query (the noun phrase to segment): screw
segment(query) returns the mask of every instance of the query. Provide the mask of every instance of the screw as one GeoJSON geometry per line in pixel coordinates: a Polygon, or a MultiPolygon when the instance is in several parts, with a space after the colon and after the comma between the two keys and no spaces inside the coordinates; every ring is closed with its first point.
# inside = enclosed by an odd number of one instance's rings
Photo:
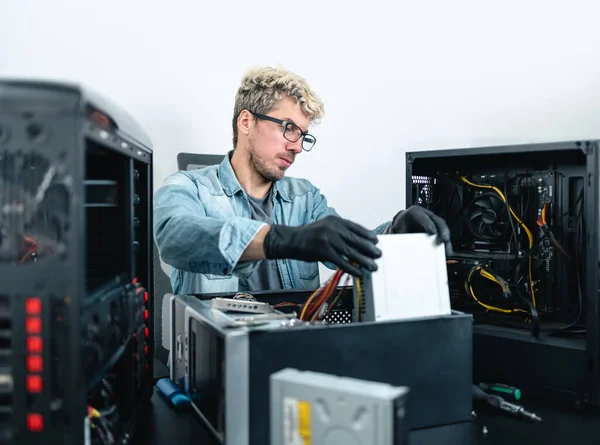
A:
{"type": "Polygon", "coordinates": [[[475,411],[472,411],[471,415],[474,420],[477,416],[475,411]]]}

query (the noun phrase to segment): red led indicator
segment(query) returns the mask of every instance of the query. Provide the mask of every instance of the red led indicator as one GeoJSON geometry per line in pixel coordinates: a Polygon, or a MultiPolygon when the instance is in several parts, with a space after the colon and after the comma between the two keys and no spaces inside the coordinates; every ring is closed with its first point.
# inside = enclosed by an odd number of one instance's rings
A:
{"type": "Polygon", "coordinates": [[[38,353],[42,352],[43,348],[43,342],[41,337],[37,336],[33,336],[26,339],[26,343],[27,351],[30,353],[38,353]]]}
{"type": "Polygon", "coordinates": [[[36,375],[29,375],[31,376],[27,376],[26,383],[27,391],[31,393],[38,393],[42,392],[43,386],[42,378],[40,376],[36,375]]]}
{"type": "Polygon", "coordinates": [[[136,284],[138,282],[138,278],[137,277],[133,279],[132,282],[134,284],[136,284]]]}
{"type": "Polygon", "coordinates": [[[144,310],[144,314],[143,314],[145,322],[146,320],[147,322],[149,315],[148,310],[144,310]]]}
{"type": "Polygon", "coordinates": [[[30,317],[28,318],[27,318],[25,323],[26,331],[29,334],[37,334],[41,333],[42,329],[42,322],[40,318],[38,317],[30,317]]]}
{"type": "Polygon", "coordinates": [[[26,420],[27,427],[30,431],[37,432],[42,431],[44,427],[44,423],[43,418],[40,414],[33,413],[29,413],[26,420]]]}
{"type": "Polygon", "coordinates": [[[144,353],[147,354],[149,353],[149,347],[150,346],[146,345],[144,347],[144,353]]]}
{"type": "Polygon", "coordinates": [[[148,292],[145,292],[143,296],[143,300],[145,304],[146,303],[148,302],[148,292]]]}
{"type": "Polygon", "coordinates": [[[39,356],[34,355],[27,357],[26,361],[27,369],[30,372],[41,372],[43,368],[43,361],[41,357],[39,356]]]}
{"type": "Polygon", "coordinates": [[[149,337],[149,328],[145,328],[144,331],[144,335],[145,337],[149,337]]]}
{"type": "Polygon", "coordinates": [[[26,301],[25,302],[25,310],[28,315],[36,314],[40,314],[42,311],[42,303],[40,298],[34,297],[27,297],[26,301]]]}

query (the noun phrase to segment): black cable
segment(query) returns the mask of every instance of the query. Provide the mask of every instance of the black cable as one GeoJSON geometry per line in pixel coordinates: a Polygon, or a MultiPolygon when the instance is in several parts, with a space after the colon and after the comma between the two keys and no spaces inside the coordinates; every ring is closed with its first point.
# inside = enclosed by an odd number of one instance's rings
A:
{"type": "Polygon", "coordinates": [[[458,196],[458,185],[455,184],[454,190],[450,200],[449,200],[446,211],[446,220],[450,219],[449,218],[449,213],[453,203],[456,196],[458,196]]]}
{"type": "MultiPolygon", "coordinates": [[[[580,266],[579,264],[583,250],[582,244],[583,240],[583,205],[580,205],[578,215],[576,236],[575,249],[575,262],[574,266],[576,283],[577,283],[578,309],[578,315],[574,321],[566,326],[553,329],[553,333],[568,331],[578,324],[583,312],[583,294],[581,286],[581,281],[580,266]]],[[[583,190],[579,195],[583,197],[583,190]]],[[[576,201],[579,202],[580,198],[576,201]]]]}
{"type": "Polygon", "coordinates": [[[510,210],[510,206],[508,200],[508,176],[509,170],[508,172],[508,168],[505,173],[504,190],[505,203],[511,228],[513,234],[515,247],[515,262],[513,266],[513,272],[515,279],[515,283],[517,278],[516,274],[516,266],[518,262],[518,253],[519,249],[518,242],[518,236],[510,210]]]}
{"type": "Polygon", "coordinates": [[[106,410],[99,410],[100,415],[103,417],[108,417],[112,415],[116,411],[117,407],[117,405],[113,405],[113,406],[106,410]]]}
{"type": "Polygon", "coordinates": [[[97,419],[98,423],[97,427],[102,424],[102,428],[104,431],[105,436],[107,445],[114,445],[115,443],[115,439],[106,420],[102,417],[101,417],[97,419]]]}
{"type": "Polygon", "coordinates": [[[517,283],[514,286],[517,292],[517,295],[524,301],[525,301],[529,309],[531,315],[532,325],[532,336],[537,338],[540,334],[541,326],[540,321],[539,314],[536,309],[531,300],[525,297],[522,293],[517,283]]]}
{"type": "Polygon", "coordinates": [[[106,432],[103,429],[102,425],[99,425],[101,424],[95,422],[95,430],[97,434],[101,440],[103,444],[104,445],[111,445],[111,444],[108,437],[106,432]]]}
{"type": "Polygon", "coordinates": [[[513,218],[510,212],[510,206],[508,200],[508,180],[509,176],[508,175],[509,171],[507,169],[505,173],[504,188],[505,206],[508,213],[509,220],[511,228],[515,242],[515,259],[519,258],[518,257],[518,238],[516,230],[514,223],[513,218]]]}
{"type": "MultiPolygon", "coordinates": [[[[567,209],[564,213],[559,216],[562,218],[563,218],[569,214],[579,203],[583,198],[583,190],[582,190],[579,195],[578,199],[575,202],[570,209],[567,209]]],[[[581,210],[581,207],[580,208],[581,210]]]]}

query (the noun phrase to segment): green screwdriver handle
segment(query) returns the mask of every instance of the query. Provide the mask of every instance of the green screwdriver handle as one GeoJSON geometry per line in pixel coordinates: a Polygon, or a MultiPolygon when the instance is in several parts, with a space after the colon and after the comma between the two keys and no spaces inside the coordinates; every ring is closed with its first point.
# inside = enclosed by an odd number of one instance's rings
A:
{"type": "Polygon", "coordinates": [[[504,397],[509,397],[515,400],[520,400],[521,396],[521,392],[518,388],[511,386],[497,383],[491,384],[480,383],[479,387],[485,391],[495,393],[504,397]]]}

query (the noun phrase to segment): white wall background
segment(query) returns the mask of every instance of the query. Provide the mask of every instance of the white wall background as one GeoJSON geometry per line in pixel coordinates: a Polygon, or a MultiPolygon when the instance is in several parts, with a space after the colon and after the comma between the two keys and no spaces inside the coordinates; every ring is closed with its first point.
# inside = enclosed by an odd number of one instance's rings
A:
{"type": "Polygon", "coordinates": [[[308,178],[319,187],[342,215],[370,227],[389,219],[404,206],[404,152],[410,150],[600,137],[600,31],[597,1],[511,0],[495,2],[459,0],[415,1],[370,0],[362,1],[307,0],[295,2],[224,0],[220,1],[176,0],[105,0],[99,3],[79,0],[0,0],[0,75],[81,81],[124,105],[148,131],[155,144],[155,185],[176,169],[176,156],[179,151],[224,153],[231,147],[231,117],[235,92],[243,72],[252,65],[282,65],[304,76],[325,102],[327,114],[321,125],[313,130],[319,141],[312,153],[301,155],[289,174],[308,178]]]}

